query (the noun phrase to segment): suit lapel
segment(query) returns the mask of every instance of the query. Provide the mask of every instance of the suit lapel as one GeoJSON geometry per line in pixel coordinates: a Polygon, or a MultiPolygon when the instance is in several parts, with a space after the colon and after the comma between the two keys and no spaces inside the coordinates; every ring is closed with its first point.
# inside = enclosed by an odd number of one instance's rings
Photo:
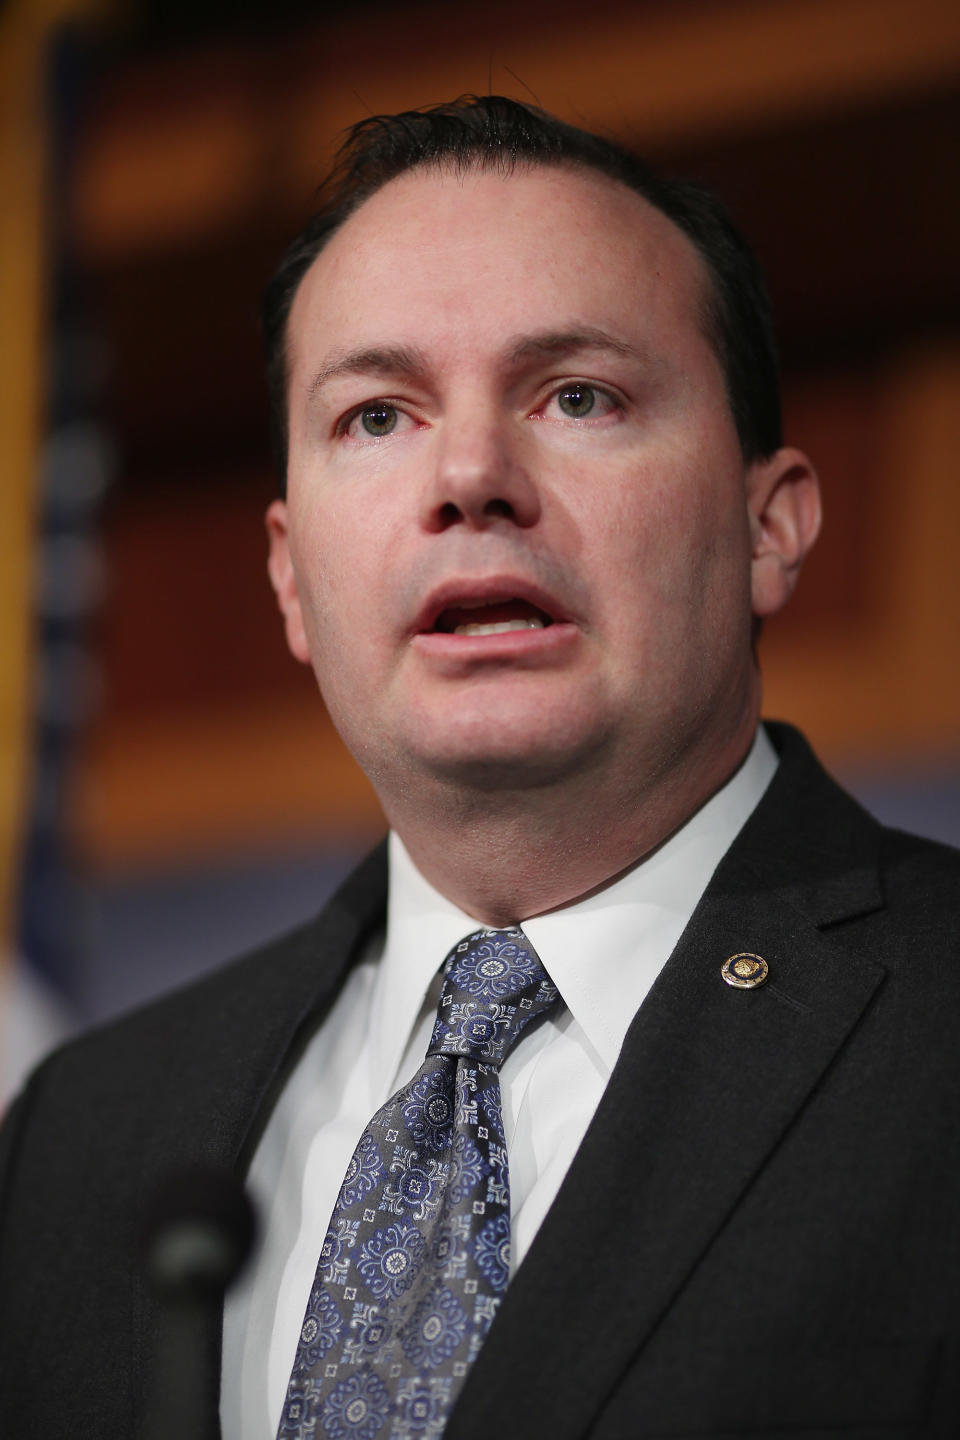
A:
{"type": "MultiPolygon", "coordinates": [[[[315,921],[205,980],[192,991],[189,1005],[176,996],[170,1001],[171,1019],[166,1020],[163,1001],[157,1008],[157,1025],[176,1025],[184,1063],[157,1098],[154,1113],[144,1116],[143,1163],[135,1184],[134,1214],[147,1212],[159,1184],[168,1178],[173,1156],[178,1171],[197,1166],[244,1177],[263,1126],[295,1062],[335,998],[368,933],[383,917],[386,895],[386,846],[380,846],[348,879],[315,921]]],[[[136,1403],[143,1414],[157,1352],[159,1315],[139,1266],[132,1273],[133,1343],[140,1386],[136,1403]]],[[[207,1385],[211,1398],[219,1394],[219,1333],[207,1385]]]]}
{"type": "Polygon", "coordinates": [[[883,981],[883,967],[846,953],[825,930],[882,904],[877,877],[877,827],[822,774],[802,742],[788,734],[781,773],[716,874],[676,949],[635,1018],[607,1090],[559,1194],[514,1281],[461,1397],[448,1431],[451,1440],[470,1440],[500,1432],[559,1439],[582,1435],[756,1179],[883,981]],[[769,981],[753,991],[724,984],[720,968],[729,956],[746,950],[768,961],[769,981]],[[530,1364],[530,1330],[534,1325],[539,1364],[530,1364]],[[785,834],[784,814],[795,822],[785,834]]]}

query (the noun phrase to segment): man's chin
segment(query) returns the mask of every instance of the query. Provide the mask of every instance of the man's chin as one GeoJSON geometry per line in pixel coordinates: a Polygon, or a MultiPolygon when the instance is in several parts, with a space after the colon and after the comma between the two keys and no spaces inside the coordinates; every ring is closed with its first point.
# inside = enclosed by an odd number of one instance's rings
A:
{"type": "Polygon", "coordinates": [[[430,748],[418,745],[416,755],[411,757],[414,766],[421,774],[445,785],[483,793],[533,789],[562,784],[565,779],[582,775],[590,766],[591,755],[600,748],[595,739],[586,742],[585,737],[533,735],[525,742],[515,733],[492,737],[473,737],[469,743],[453,744],[449,739],[430,748]]]}

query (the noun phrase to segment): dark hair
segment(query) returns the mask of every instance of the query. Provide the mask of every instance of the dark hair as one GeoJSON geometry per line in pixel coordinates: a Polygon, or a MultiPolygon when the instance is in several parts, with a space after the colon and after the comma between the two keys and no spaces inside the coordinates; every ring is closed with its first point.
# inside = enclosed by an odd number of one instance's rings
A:
{"type": "Polygon", "coordinates": [[[291,304],[303,277],[329,239],[364,201],[393,179],[414,168],[428,166],[512,170],[516,165],[586,167],[626,185],[667,216],[693,243],[704,262],[711,284],[703,303],[703,325],[723,367],[729,402],[745,461],[769,456],[782,444],[778,362],[770,303],[760,266],[717,197],[697,183],[664,178],[618,144],[565,123],[535,107],[500,96],[468,96],[430,109],[370,117],[351,128],[319,193],[321,205],[299,237],[288,248],[265,293],[263,316],[267,369],[278,461],[285,475],[288,443],[286,329],[291,304]]]}

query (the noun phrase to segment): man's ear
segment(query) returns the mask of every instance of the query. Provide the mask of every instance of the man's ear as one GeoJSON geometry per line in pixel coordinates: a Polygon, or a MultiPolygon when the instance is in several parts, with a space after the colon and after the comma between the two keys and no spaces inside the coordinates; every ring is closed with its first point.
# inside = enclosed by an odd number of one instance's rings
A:
{"type": "Polygon", "coordinates": [[[287,506],[283,500],[275,500],[270,504],[265,517],[269,543],[268,572],[284,620],[287,643],[293,656],[303,663],[310,663],[310,655],[307,643],[297,582],[290,553],[287,506]]]}
{"type": "Polygon", "coordinates": [[[758,617],[774,614],[787,602],[797,581],[801,567],[819,532],[821,520],[821,508],[818,477],[810,461],[800,450],[782,447],[769,459],[752,463],[747,472],[747,502],[752,544],[751,571],[752,611],[758,617]]]}

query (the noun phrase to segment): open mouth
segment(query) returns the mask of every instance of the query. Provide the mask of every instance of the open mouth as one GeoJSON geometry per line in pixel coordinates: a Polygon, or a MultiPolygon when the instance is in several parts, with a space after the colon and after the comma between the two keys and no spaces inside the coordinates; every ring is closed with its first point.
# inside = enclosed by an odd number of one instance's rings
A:
{"type": "Polygon", "coordinates": [[[553,623],[552,617],[528,601],[516,599],[501,602],[451,606],[441,611],[432,628],[436,632],[471,637],[494,635],[523,630],[546,628],[553,623]]]}

